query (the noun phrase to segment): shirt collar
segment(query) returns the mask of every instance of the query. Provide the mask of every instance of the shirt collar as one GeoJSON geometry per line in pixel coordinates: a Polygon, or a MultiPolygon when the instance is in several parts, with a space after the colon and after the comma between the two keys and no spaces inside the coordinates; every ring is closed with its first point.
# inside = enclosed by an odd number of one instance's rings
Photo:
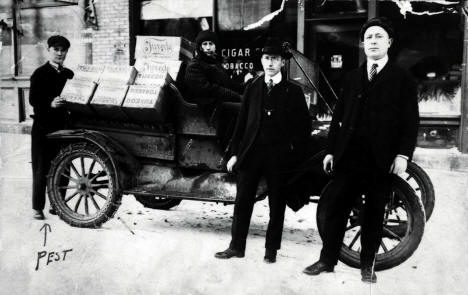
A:
{"type": "Polygon", "coordinates": [[[265,83],[268,84],[269,80],[271,79],[273,80],[273,84],[275,85],[281,82],[282,78],[282,76],[281,71],[276,74],[276,75],[272,77],[265,75],[264,78],[265,83]]]}
{"type": "Polygon", "coordinates": [[[49,64],[58,72],[60,72],[59,68],[63,68],[64,67],[54,62],[50,61],[49,60],[49,64]]]}
{"type": "Polygon", "coordinates": [[[377,64],[377,73],[379,73],[387,63],[389,59],[387,54],[384,57],[378,60],[367,59],[367,73],[370,73],[371,68],[373,64],[377,64]]]}

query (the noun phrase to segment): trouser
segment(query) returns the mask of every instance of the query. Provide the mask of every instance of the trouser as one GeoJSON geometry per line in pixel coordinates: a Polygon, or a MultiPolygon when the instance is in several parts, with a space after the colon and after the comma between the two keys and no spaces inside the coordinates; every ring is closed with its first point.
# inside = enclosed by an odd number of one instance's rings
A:
{"type": "Polygon", "coordinates": [[[215,118],[213,118],[214,123],[218,140],[219,141],[224,152],[228,149],[229,143],[234,131],[236,122],[240,107],[240,103],[236,102],[222,102],[224,103],[219,103],[215,112],[215,118]]]}
{"type": "Polygon", "coordinates": [[[52,132],[52,130],[49,130],[41,124],[35,121],[34,120],[31,132],[31,154],[33,178],[32,197],[32,208],[35,210],[43,210],[45,206],[45,198],[47,178],[47,174],[50,167],[50,164],[53,158],[56,154],[58,150],[58,146],[52,144],[46,137],[47,133],[52,132]]]}
{"type": "Polygon", "coordinates": [[[361,251],[360,255],[361,263],[361,267],[372,266],[377,252],[381,243],[382,237],[385,208],[390,192],[390,174],[379,169],[371,153],[362,153],[357,155],[352,153],[346,154],[336,168],[327,193],[327,211],[325,215],[324,231],[322,239],[323,243],[320,260],[329,265],[336,265],[346,229],[349,215],[353,206],[364,193],[365,195],[365,202],[363,208],[364,209],[361,227],[361,251]]]}
{"type": "Polygon", "coordinates": [[[266,236],[265,249],[274,250],[280,249],[282,236],[285,208],[285,199],[282,195],[283,177],[280,172],[287,154],[287,146],[264,146],[252,148],[238,170],[237,183],[237,192],[232,225],[232,239],[230,244],[230,248],[240,251],[245,251],[246,241],[247,237],[256,194],[259,182],[263,175],[266,179],[266,183],[268,188],[269,216],[269,221],[266,236]]]}

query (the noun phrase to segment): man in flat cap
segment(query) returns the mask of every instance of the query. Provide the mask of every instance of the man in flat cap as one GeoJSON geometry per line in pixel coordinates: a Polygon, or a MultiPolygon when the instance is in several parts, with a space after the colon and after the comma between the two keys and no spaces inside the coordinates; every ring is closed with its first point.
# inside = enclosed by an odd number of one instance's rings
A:
{"type": "Polygon", "coordinates": [[[237,170],[237,191],[232,224],[232,237],[228,250],[216,253],[215,257],[221,259],[228,259],[234,257],[244,257],[246,241],[258,186],[261,178],[265,176],[268,189],[269,215],[269,221],[266,236],[264,262],[269,263],[276,262],[277,251],[281,245],[286,199],[283,191],[285,179],[284,171],[290,164],[296,156],[296,151],[303,150],[311,131],[311,123],[305,98],[302,89],[298,86],[289,82],[281,70],[285,63],[285,59],[290,57],[290,53],[283,48],[282,43],[277,39],[271,38],[266,41],[262,50],[261,63],[265,74],[257,78],[246,87],[230,148],[231,157],[227,164],[228,171],[237,170]]]}
{"type": "Polygon", "coordinates": [[[340,98],[334,110],[323,167],[327,173],[333,172],[330,188],[326,196],[328,207],[324,223],[323,246],[319,260],[304,270],[306,274],[317,275],[323,272],[332,272],[337,262],[351,209],[357,197],[365,195],[364,213],[361,225],[361,249],[360,258],[362,282],[375,283],[377,279],[374,269],[376,255],[381,243],[385,208],[390,192],[391,174],[399,174],[404,172],[415,148],[419,121],[417,96],[415,83],[408,72],[389,61],[388,51],[393,41],[393,30],[391,24],[384,18],[374,18],[365,23],[361,30],[360,36],[367,59],[365,63],[345,76],[342,86],[340,98]]]}
{"type": "MultiPolygon", "coordinates": [[[[64,128],[67,120],[68,115],[67,111],[63,108],[64,102],[59,96],[67,80],[72,78],[74,74],[71,70],[63,67],[63,64],[70,46],[70,42],[65,37],[58,35],[53,35],[47,41],[48,60],[46,63],[35,70],[30,79],[30,88],[29,101],[34,111],[31,135],[31,151],[33,178],[32,198],[33,218],[38,219],[44,219],[43,210],[45,206],[46,178],[50,164],[57,151],[57,147],[48,141],[46,135],[51,132],[64,128]]],[[[55,214],[52,208],[49,213],[55,214]]]]}

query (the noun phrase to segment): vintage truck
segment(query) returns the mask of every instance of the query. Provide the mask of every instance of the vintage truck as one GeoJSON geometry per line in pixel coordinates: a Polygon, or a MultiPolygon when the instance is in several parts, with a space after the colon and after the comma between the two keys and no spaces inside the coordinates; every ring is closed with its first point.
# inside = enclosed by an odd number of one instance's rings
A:
{"type": "MultiPolygon", "coordinates": [[[[61,149],[53,161],[48,176],[48,194],[52,205],[60,218],[72,226],[97,228],[112,217],[118,209],[123,195],[132,195],[147,208],[168,210],[176,206],[183,200],[208,201],[224,204],[234,204],[236,195],[235,176],[226,172],[224,153],[217,139],[214,127],[208,122],[197,105],[191,103],[181,94],[179,80],[167,82],[162,88],[161,101],[153,110],[128,110],[122,121],[100,117],[99,112],[84,115],[70,107],[71,119],[69,128],[48,135],[49,139],[60,145],[61,149]]],[[[406,174],[402,177],[394,176],[391,193],[385,214],[384,235],[375,266],[377,270],[391,268],[405,261],[417,248],[421,240],[426,222],[434,207],[434,192],[432,184],[426,173],[414,163],[410,163],[406,174]]],[[[327,184],[330,177],[322,172],[323,148],[326,132],[326,123],[311,118],[314,128],[311,137],[314,149],[310,151],[310,158],[290,181],[306,181],[311,203],[318,203],[317,214],[317,224],[320,234],[323,229],[323,218],[327,205],[327,184]]],[[[360,198],[350,216],[347,230],[340,257],[341,261],[353,267],[359,267],[359,244],[362,198],[360,198]]],[[[315,87],[306,71],[303,56],[292,49],[293,57],[287,67],[287,78],[306,87],[315,87]]],[[[264,199],[268,193],[262,184],[258,190],[258,200],[264,199]]]]}

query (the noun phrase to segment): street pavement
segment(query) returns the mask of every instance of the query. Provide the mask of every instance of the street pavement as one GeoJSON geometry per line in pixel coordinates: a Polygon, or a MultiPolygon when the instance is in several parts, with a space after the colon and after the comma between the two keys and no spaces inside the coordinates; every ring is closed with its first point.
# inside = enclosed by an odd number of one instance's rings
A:
{"type": "Polygon", "coordinates": [[[296,213],[287,210],[282,246],[275,264],[263,263],[265,229],[268,218],[268,207],[265,201],[256,204],[251,225],[245,258],[225,261],[213,258],[215,251],[225,250],[229,242],[232,206],[205,202],[184,201],[177,207],[168,211],[146,209],[131,196],[125,196],[116,216],[98,229],[83,229],[71,227],[57,217],[46,214],[46,221],[32,220],[31,199],[30,140],[28,135],[0,133],[0,294],[176,294],[390,294],[467,294],[468,280],[468,225],[468,173],[430,169],[426,170],[435,185],[436,201],[433,215],[426,225],[426,230],[420,246],[408,260],[395,268],[377,273],[379,283],[371,285],[360,282],[360,271],[339,263],[334,272],[313,277],[303,274],[302,270],[318,258],[321,245],[315,222],[315,204],[310,204],[296,213]],[[45,224],[51,225],[45,240],[45,224]]]}

